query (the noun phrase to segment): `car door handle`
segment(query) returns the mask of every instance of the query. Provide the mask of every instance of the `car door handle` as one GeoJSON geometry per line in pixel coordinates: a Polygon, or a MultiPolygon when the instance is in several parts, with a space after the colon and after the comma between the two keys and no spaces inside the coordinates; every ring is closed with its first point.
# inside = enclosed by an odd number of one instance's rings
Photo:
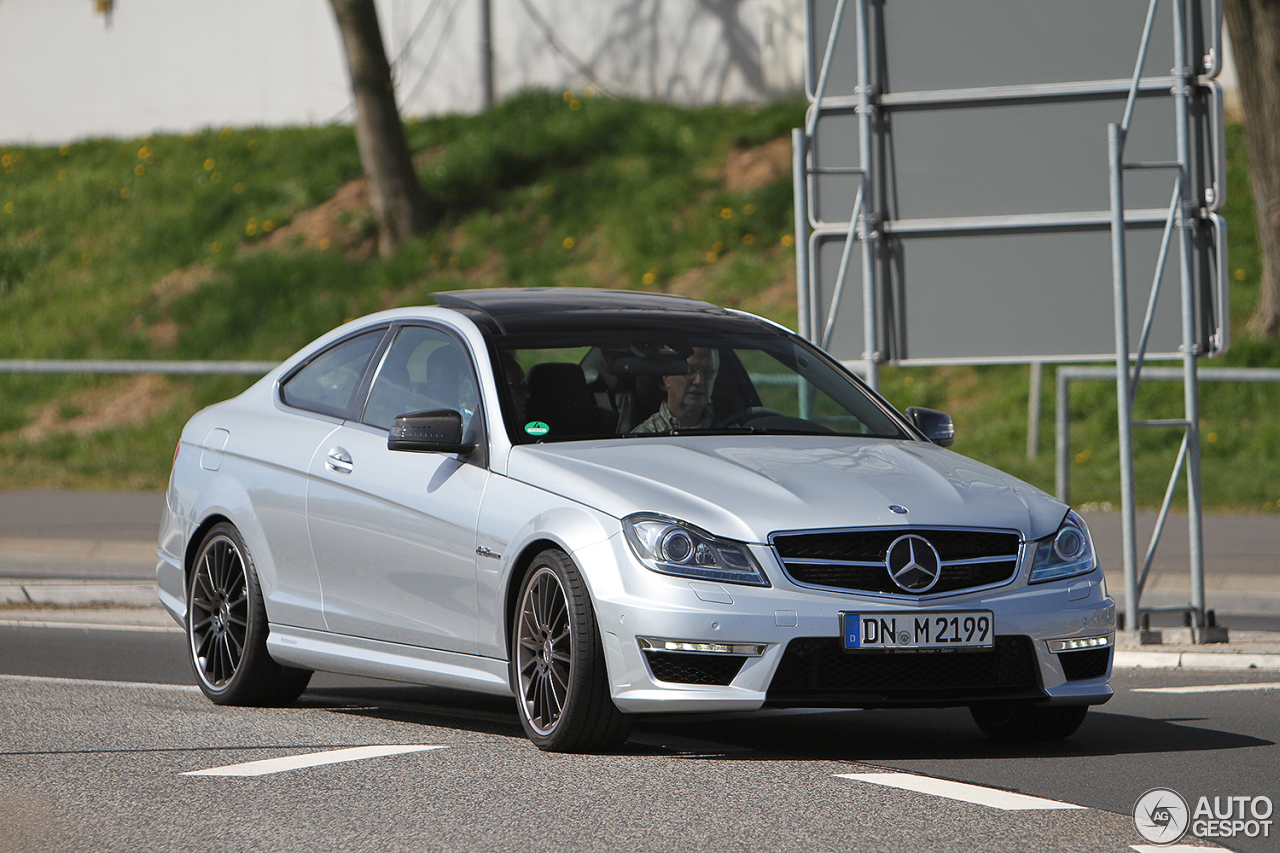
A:
{"type": "Polygon", "coordinates": [[[326,467],[330,470],[339,473],[350,474],[353,469],[353,461],[350,455],[344,448],[339,447],[335,447],[329,450],[326,461],[326,467]]]}

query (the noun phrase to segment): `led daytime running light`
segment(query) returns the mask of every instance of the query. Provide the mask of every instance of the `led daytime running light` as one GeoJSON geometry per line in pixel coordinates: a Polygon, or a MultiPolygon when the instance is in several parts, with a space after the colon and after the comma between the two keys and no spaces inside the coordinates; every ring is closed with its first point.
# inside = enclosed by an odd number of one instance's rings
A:
{"type": "Polygon", "coordinates": [[[1058,653],[1105,647],[1109,646],[1113,643],[1110,635],[1092,637],[1052,640],[1048,641],[1049,650],[1053,653],[1058,653]]]}
{"type": "Polygon", "coordinates": [[[641,637],[637,637],[642,651],[693,653],[698,654],[728,654],[761,657],[768,645],[751,643],[737,644],[641,637]]]}

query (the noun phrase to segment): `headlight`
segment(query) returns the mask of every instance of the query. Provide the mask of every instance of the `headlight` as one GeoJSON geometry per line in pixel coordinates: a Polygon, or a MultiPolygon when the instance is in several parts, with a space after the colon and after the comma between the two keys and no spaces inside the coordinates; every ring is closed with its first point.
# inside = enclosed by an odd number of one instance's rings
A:
{"type": "Polygon", "coordinates": [[[745,545],[715,537],[691,525],[657,514],[637,513],[622,519],[627,541],[636,557],[649,569],[659,573],[732,583],[769,586],[769,582],[745,545]]]}
{"type": "Polygon", "coordinates": [[[1098,562],[1092,541],[1085,522],[1076,512],[1070,510],[1057,533],[1038,541],[1028,583],[1035,583],[1052,581],[1087,573],[1098,567],[1098,562]]]}

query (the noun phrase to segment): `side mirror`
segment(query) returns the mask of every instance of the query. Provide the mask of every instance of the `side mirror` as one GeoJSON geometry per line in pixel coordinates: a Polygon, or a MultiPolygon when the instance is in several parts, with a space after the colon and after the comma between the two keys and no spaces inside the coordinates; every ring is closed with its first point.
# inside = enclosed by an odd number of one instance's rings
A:
{"type": "Polygon", "coordinates": [[[945,413],[932,409],[920,407],[909,407],[904,411],[915,427],[930,441],[943,447],[948,447],[953,444],[955,435],[953,422],[950,416],[945,413]]]}
{"type": "Polygon", "coordinates": [[[475,444],[464,443],[462,415],[458,411],[444,409],[407,413],[396,417],[388,435],[388,449],[398,451],[455,453],[466,454],[475,449],[475,444]]]}

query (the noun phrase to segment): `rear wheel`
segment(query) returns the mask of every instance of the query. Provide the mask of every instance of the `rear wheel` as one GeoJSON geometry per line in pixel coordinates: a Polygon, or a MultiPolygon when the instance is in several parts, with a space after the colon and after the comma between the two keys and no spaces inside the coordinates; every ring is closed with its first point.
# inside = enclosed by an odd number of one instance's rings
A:
{"type": "Polygon", "coordinates": [[[265,646],[269,627],[253,561],[238,530],[227,522],[214,526],[202,542],[189,579],[187,625],[189,657],[200,689],[216,704],[265,706],[291,703],[302,693],[311,677],[311,671],[281,666],[270,657],[265,646]]]}
{"type": "Polygon", "coordinates": [[[1088,711],[1088,705],[1048,706],[1036,706],[1027,702],[995,702],[976,704],[970,707],[970,711],[979,728],[990,738],[1005,741],[1051,741],[1064,739],[1075,733],[1084,721],[1088,711]]]}
{"type": "Polygon", "coordinates": [[[626,741],[630,724],[611,699],[600,636],[586,587],[575,565],[565,552],[553,548],[536,556],[522,585],[512,630],[511,681],[517,696],[522,726],[533,743],[543,750],[558,752],[589,752],[613,748],[626,741]]]}

